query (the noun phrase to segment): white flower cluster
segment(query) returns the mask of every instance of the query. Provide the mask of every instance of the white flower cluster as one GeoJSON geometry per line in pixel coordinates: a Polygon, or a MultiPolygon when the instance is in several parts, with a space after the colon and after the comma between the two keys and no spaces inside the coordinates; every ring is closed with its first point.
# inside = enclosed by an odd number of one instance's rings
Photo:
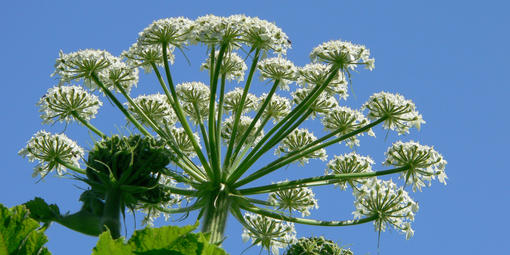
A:
{"type": "MultiPolygon", "coordinates": [[[[310,63],[299,69],[298,72],[297,82],[303,87],[310,88],[321,85],[325,83],[331,69],[331,65],[329,65],[318,63],[310,63]]],[[[347,82],[344,75],[342,71],[338,71],[336,77],[331,80],[324,91],[331,96],[338,95],[340,99],[346,100],[348,96],[347,89],[347,82]]]]}
{"type": "Polygon", "coordinates": [[[208,86],[201,82],[184,82],[176,86],[177,95],[181,101],[180,103],[183,105],[183,109],[186,114],[197,124],[199,120],[203,121],[207,119],[209,115],[209,99],[210,91],[208,86]]]}
{"type": "MultiPolygon", "coordinates": [[[[337,101],[334,97],[330,96],[326,93],[321,93],[311,104],[308,108],[312,111],[312,119],[319,115],[322,115],[328,113],[333,109],[339,106],[337,101]]],[[[304,101],[312,90],[312,88],[300,88],[293,92],[292,91],[293,102],[297,105],[304,101]]]]}
{"type": "Polygon", "coordinates": [[[248,225],[243,228],[242,238],[244,242],[248,241],[251,237],[253,245],[257,245],[261,246],[269,251],[271,249],[272,254],[278,255],[281,248],[285,248],[289,245],[294,243],[297,241],[295,228],[293,223],[284,222],[257,214],[245,213],[244,219],[248,225]]]}
{"type": "MultiPolygon", "coordinates": [[[[362,113],[356,110],[347,107],[339,106],[330,110],[321,121],[325,129],[331,131],[340,131],[336,136],[341,136],[346,135],[368,124],[369,122],[362,113]]],[[[354,146],[359,146],[359,142],[358,137],[354,136],[350,137],[346,144],[352,148],[354,146]]],[[[371,136],[375,136],[371,128],[366,132],[371,136]]],[[[364,135],[361,133],[357,135],[364,135]]]]}
{"type": "Polygon", "coordinates": [[[381,118],[386,118],[383,125],[386,129],[397,130],[399,134],[408,133],[410,128],[414,126],[418,129],[420,129],[421,124],[425,122],[420,114],[416,110],[415,104],[410,100],[406,100],[401,94],[393,94],[385,92],[379,92],[372,95],[362,108],[370,110],[367,116],[370,120],[375,120],[381,118]]]}
{"type": "Polygon", "coordinates": [[[61,164],[61,161],[79,168],[79,160],[84,157],[84,152],[82,148],[78,146],[75,142],[63,134],[52,134],[43,130],[44,131],[39,131],[28,141],[26,146],[19,151],[18,154],[24,157],[28,157],[30,162],[37,160],[38,164],[34,170],[33,177],[39,174],[43,177],[55,168],[58,175],[63,175],[67,167],[61,164]]]}
{"type": "Polygon", "coordinates": [[[94,90],[100,88],[94,79],[94,75],[108,90],[115,90],[119,91],[119,85],[129,93],[132,87],[138,83],[138,69],[130,67],[119,58],[112,56],[109,52],[102,50],[96,50],[88,49],[64,54],[61,50],[55,64],[55,71],[52,76],[58,75],[60,79],[60,84],[68,83],[74,80],[78,81],[83,80],[85,86],[94,90]]]}
{"type": "MultiPolygon", "coordinates": [[[[153,66],[163,66],[163,54],[160,45],[140,45],[139,43],[135,43],[126,51],[122,52],[121,56],[125,58],[128,65],[134,68],[139,67],[143,68],[145,73],[152,72],[153,66]]],[[[175,57],[173,53],[175,47],[169,46],[167,49],[167,60],[172,64],[174,63],[175,57]]]]}
{"type": "Polygon", "coordinates": [[[406,191],[401,187],[397,188],[396,184],[390,180],[386,181],[378,180],[374,178],[369,180],[357,190],[354,193],[356,197],[355,203],[356,211],[353,212],[355,218],[378,216],[374,222],[375,230],[384,232],[388,224],[392,225],[397,230],[401,231],[406,234],[407,239],[413,236],[414,232],[410,223],[414,220],[414,216],[419,207],[417,203],[411,199],[406,191]]]}
{"type": "Polygon", "coordinates": [[[291,48],[291,43],[287,35],[278,27],[275,24],[265,20],[262,20],[256,17],[248,17],[246,20],[244,34],[243,32],[242,40],[250,46],[256,48],[263,49],[261,50],[267,51],[271,50],[279,54],[285,55],[287,50],[291,48]]]}
{"type": "MultiPolygon", "coordinates": [[[[158,94],[147,95],[143,95],[133,98],[133,102],[138,106],[145,116],[154,122],[154,124],[163,125],[174,125],[177,121],[177,117],[174,111],[169,103],[166,96],[158,93],[158,94]]],[[[128,109],[139,122],[143,123],[148,124],[143,117],[136,109],[132,104],[126,103],[128,109]]]]}
{"type": "MultiPolygon", "coordinates": [[[[276,148],[275,155],[280,155],[283,153],[287,154],[292,152],[299,151],[304,147],[309,144],[313,142],[317,139],[313,134],[306,129],[301,129],[297,128],[282,140],[280,145],[276,148]]],[[[316,158],[320,159],[323,161],[327,160],[327,155],[325,149],[320,149],[315,151],[314,151],[300,157],[297,161],[302,165],[308,163],[309,159],[316,158]]]]}
{"type": "MultiPolygon", "coordinates": [[[[370,157],[366,156],[362,156],[354,152],[350,152],[352,153],[341,155],[337,155],[327,164],[327,168],[324,175],[341,174],[360,173],[364,173],[373,172],[372,167],[374,161],[370,157]]],[[[343,190],[346,190],[348,183],[351,188],[357,189],[357,184],[361,184],[365,183],[367,179],[350,179],[346,180],[342,180],[334,184],[339,187],[343,190]]]]}
{"type": "Polygon", "coordinates": [[[288,84],[296,80],[298,70],[292,62],[288,60],[281,57],[276,57],[274,58],[268,58],[261,61],[257,64],[257,67],[261,73],[260,78],[262,81],[267,79],[272,80],[279,80],[279,88],[283,90],[289,90],[288,84]]]}
{"type": "Polygon", "coordinates": [[[137,68],[130,67],[119,59],[115,58],[112,62],[108,68],[103,71],[98,73],[99,78],[106,88],[111,90],[115,90],[120,92],[119,86],[123,88],[129,95],[132,87],[137,85],[139,77],[139,72],[137,68]]]}
{"type": "MultiPolygon", "coordinates": [[[[220,74],[225,76],[226,80],[230,81],[235,80],[238,82],[244,81],[244,77],[247,67],[244,61],[236,52],[230,52],[224,55],[223,57],[222,63],[220,67],[220,74]]],[[[211,70],[210,66],[211,62],[210,55],[206,60],[201,66],[201,70],[211,70]]],[[[215,61],[217,61],[219,56],[219,51],[215,51],[215,61]]]]}
{"type": "Polygon", "coordinates": [[[141,46],[151,46],[155,45],[159,46],[163,44],[168,44],[172,45],[176,47],[180,47],[186,45],[191,36],[191,32],[194,26],[195,26],[195,22],[186,18],[180,17],[174,18],[169,18],[157,20],[155,21],[141,32],[140,32],[138,37],[137,44],[141,46]]]}
{"type": "MultiPolygon", "coordinates": [[[[180,128],[172,127],[170,128],[165,128],[166,133],[167,133],[174,144],[179,150],[180,151],[186,155],[192,157],[196,156],[196,152],[194,149],[192,141],[183,128],[180,128]]],[[[197,141],[199,148],[200,146],[200,138],[198,134],[197,133],[193,133],[193,138],[197,141]]]]}
{"type": "MultiPolygon", "coordinates": [[[[244,90],[242,88],[238,87],[231,91],[229,92],[224,95],[224,106],[223,106],[225,110],[231,112],[235,115],[236,111],[240,104],[244,90]]],[[[254,110],[258,107],[259,101],[259,99],[254,95],[250,93],[247,93],[244,104],[243,103],[242,113],[248,112],[249,111],[254,110]]]]}
{"type": "Polygon", "coordinates": [[[47,93],[42,97],[38,103],[40,107],[41,117],[43,119],[43,123],[54,123],[56,120],[61,121],[69,122],[73,120],[76,120],[74,115],[76,115],[84,120],[89,120],[95,117],[99,108],[102,104],[98,97],[87,92],[81,86],[58,86],[48,89],[47,93]]]}
{"type": "Polygon", "coordinates": [[[422,187],[426,186],[425,181],[428,181],[428,186],[430,186],[432,180],[437,176],[440,182],[446,184],[447,177],[445,173],[445,168],[447,161],[436,151],[431,147],[423,145],[413,141],[405,142],[397,141],[386,151],[386,159],[382,164],[398,167],[408,167],[410,168],[402,173],[402,178],[405,178],[406,184],[411,183],[413,184],[413,192],[417,189],[421,191],[422,187]]]}
{"type": "Polygon", "coordinates": [[[297,187],[299,188],[281,190],[274,192],[270,192],[268,201],[280,210],[289,210],[289,213],[292,213],[292,209],[301,212],[302,216],[310,216],[310,209],[318,209],[319,207],[317,201],[313,192],[311,188],[305,187],[297,187]]]}
{"type": "Polygon", "coordinates": [[[114,62],[119,61],[107,51],[101,50],[85,49],[87,50],[82,50],[65,54],[61,50],[59,53],[59,58],[57,58],[55,66],[55,71],[52,76],[58,75],[60,78],[60,83],[67,83],[73,80],[84,80],[85,85],[91,88],[96,88],[95,84],[92,80],[92,73],[98,74],[106,69],[114,62]]]}
{"type": "Polygon", "coordinates": [[[228,17],[220,17],[213,15],[206,15],[198,18],[195,21],[195,26],[193,32],[194,40],[208,45],[228,44],[230,49],[239,47],[240,46],[236,43],[241,39],[239,38],[243,32],[247,17],[239,15],[235,15],[228,17]]]}
{"type": "Polygon", "coordinates": [[[314,61],[323,62],[330,64],[338,65],[342,70],[347,70],[347,68],[354,70],[357,65],[364,65],[367,69],[371,70],[374,68],[374,64],[375,60],[370,58],[370,51],[365,46],[361,45],[353,44],[354,43],[338,40],[326,42],[314,48],[310,54],[310,58],[314,61]]]}
{"type": "MultiPolygon", "coordinates": [[[[285,117],[290,113],[291,109],[291,105],[290,100],[284,97],[274,94],[273,95],[270,101],[267,105],[262,115],[263,118],[273,118],[273,123],[277,124],[277,122],[285,117]]],[[[263,102],[267,99],[267,94],[263,93],[259,101],[263,102]]]]}
{"type": "MultiPolygon", "coordinates": [[[[236,147],[241,145],[239,143],[246,132],[248,128],[251,124],[253,120],[251,117],[245,116],[240,116],[235,135],[234,143],[236,147]]],[[[223,123],[223,127],[221,131],[221,135],[225,143],[229,143],[233,135],[234,121],[233,116],[229,116],[223,123]]],[[[265,132],[261,131],[256,134],[257,131],[260,127],[260,121],[257,121],[254,126],[251,130],[242,146],[250,144],[252,146],[260,141],[265,132]]]]}

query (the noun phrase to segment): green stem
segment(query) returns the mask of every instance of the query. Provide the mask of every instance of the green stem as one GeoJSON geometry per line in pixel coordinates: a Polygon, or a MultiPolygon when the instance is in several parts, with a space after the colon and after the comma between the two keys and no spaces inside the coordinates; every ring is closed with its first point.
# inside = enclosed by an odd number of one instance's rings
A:
{"type": "Polygon", "coordinates": [[[262,105],[258,110],[256,115],[252,122],[244,134],[239,143],[234,153],[233,159],[235,162],[235,160],[239,153],[241,149],[242,145],[246,140],[249,135],[250,131],[252,130],[256,123],[262,115],[265,109],[270,102],[272,97],[273,96],[280,81],[281,80],[275,80],[275,81],[269,93],[264,101],[262,105]]]}
{"type": "MultiPolygon", "coordinates": [[[[232,132],[228,146],[226,155],[223,166],[225,170],[230,166],[231,162],[231,158],[235,142],[235,138],[239,121],[244,105],[251,83],[254,74],[260,55],[260,50],[261,49],[257,48],[252,63],[248,77],[246,82],[241,100],[235,112],[235,116],[234,121],[232,132]]],[[[242,146],[240,143],[238,146],[242,146]]]]}
{"type": "Polygon", "coordinates": [[[89,122],[80,116],[74,111],[70,114],[72,114],[74,118],[75,118],[88,128],[99,136],[104,139],[107,137],[106,135],[94,126],[89,122]]]}
{"type": "Polygon", "coordinates": [[[243,209],[261,215],[279,220],[282,220],[302,224],[320,226],[349,226],[361,224],[369,222],[380,218],[376,215],[357,220],[330,221],[325,221],[293,217],[277,213],[275,213],[253,206],[250,207],[240,207],[243,209]]]}
{"type": "Polygon", "coordinates": [[[238,168],[234,172],[229,179],[228,184],[231,184],[237,180],[252,166],[256,161],[259,158],[264,154],[262,153],[266,151],[272,146],[269,146],[274,140],[279,138],[283,132],[297,120],[304,111],[308,110],[310,105],[316,100],[331,81],[337,74],[339,67],[333,66],[330,71],[328,77],[322,85],[314,87],[304,100],[295,108],[283,119],[269,131],[248,155],[238,168]],[[271,139],[265,145],[264,143],[271,137],[271,139]],[[277,132],[273,137],[272,135],[276,132],[277,132]]]}
{"type": "Polygon", "coordinates": [[[120,102],[104,85],[99,79],[95,73],[92,73],[92,77],[94,81],[103,91],[113,102],[121,111],[135,126],[141,132],[146,136],[152,137],[150,136],[152,136],[135,118],[124,108],[120,102]]]}
{"type": "Polygon", "coordinates": [[[101,219],[101,226],[107,227],[110,231],[112,238],[116,239],[120,237],[120,233],[121,227],[120,217],[122,205],[122,193],[119,188],[112,187],[106,194],[105,201],[105,205],[102,218],[101,219]]]}
{"type": "Polygon", "coordinates": [[[73,171],[77,173],[84,174],[84,175],[86,174],[86,170],[82,169],[60,159],[61,158],[56,158],[56,161],[60,164],[73,171]]]}
{"type": "Polygon", "coordinates": [[[168,87],[170,88],[171,96],[167,88],[163,86],[165,93],[169,99],[169,101],[171,97],[173,100],[173,104],[171,104],[177,116],[185,131],[189,137],[200,161],[209,176],[209,177],[213,177],[211,171],[210,167],[198,144],[184,115],[175,90],[170,71],[168,61],[165,61],[168,59],[167,46],[165,43],[162,46],[163,56],[164,62],[163,60],[167,80],[168,82],[168,87]]]}
{"type": "Polygon", "coordinates": [[[378,171],[374,172],[356,173],[351,173],[328,175],[323,176],[306,178],[290,181],[286,181],[274,184],[238,190],[239,193],[243,195],[252,195],[277,191],[296,188],[301,187],[305,187],[318,186],[332,184],[347,180],[354,179],[368,178],[373,177],[392,174],[401,172],[405,171],[409,169],[409,167],[400,167],[400,168],[378,171]]]}
{"type": "MultiPolygon", "coordinates": [[[[238,187],[243,185],[268,174],[286,165],[291,163],[305,155],[349,138],[360,133],[370,129],[385,120],[385,118],[381,118],[363,127],[337,138],[325,143],[320,144],[319,140],[320,141],[326,140],[322,138],[318,140],[311,143],[302,149],[297,151],[292,152],[272,162],[249,176],[242,180],[236,183],[233,187],[238,187]]],[[[327,135],[327,136],[331,137],[333,135],[327,135]]]]}
{"type": "Polygon", "coordinates": [[[190,212],[195,210],[203,208],[203,206],[204,204],[199,201],[197,201],[192,205],[187,207],[177,208],[168,208],[158,207],[158,210],[162,212],[167,213],[173,214],[178,213],[190,212]]]}
{"type": "Polygon", "coordinates": [[[202,135],[203,136],[204,144],[205,148],[210,159],[211,157],[210,144],[210,140],[208,139],[207,132],[206,132],[200,112],[200,111],[196,102],[193,102],[193,107],[197,116],[198,119],[197,120],[199,124],[202,135]]]}

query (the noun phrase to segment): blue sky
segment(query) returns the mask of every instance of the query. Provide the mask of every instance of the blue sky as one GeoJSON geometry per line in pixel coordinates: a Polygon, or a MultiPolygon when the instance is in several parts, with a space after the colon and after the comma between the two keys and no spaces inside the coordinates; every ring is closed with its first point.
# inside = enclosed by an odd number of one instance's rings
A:
{"type": "MultiPolygon", "coordinates": [[[[410,135],[398,136],[381,129],[376,129],[377,138],[363,138],[358,153],[370,155],[377,163],[374,169],[383,169],[384,151],[396,140],[416,140],[435,147],[447,160],[448,186],[436,182],[422,192],[410,195],[421,204],[414,224],[415,236],[407,242],[404,236],[394,231],[382,233],[380,254],[509,254],[508,231],[510,225],[505,218],[510,208],[508,180],[510,176],[507,162],[509,137],[507,129],[510,123],[508,116],[509,70],[510,20],[507,13],[510,6],[506,1],[354,1],[350,0],[324,1],[183,1],[91,1],[2,1],[0,15],[2,59],[0,66],[3,93],[0,108],[3,118],[1,130],[4,135],[0,149],[2,164],[0,175],[0,202],[10,207],[39,196],[59,205],[62,211],[76,211],[80,206],[78,199],[82,184],[72,180],[53,177],[38,183],[31,176],[33,166],[16,153],[38,129],[63,132],[64,125],[42,126],[36,102],[56,81],[50,75],[59,50],[66,52],[89,48],[107,50],[117,55],[136,41],[137,33],[156,19],[180,16],[194,18],[207,14],[223,15],[244,14],[273,21],[286,32],[292,41],[293,47],[287,57],[301,67],[309,62],[308,55],[312,48],[325,41],[339,39],[367,45],[376,61],[376,69],[371,72],[363,70],[354,74],[351,95],[343,104],[357,109],[373,93],[381,91],[397,92],[414,101],[427,122],[420,131],[412,130],[410,135]]],[[[371,223],[359,226],[339,228],[298,227],[298,236],[323,234],[330,239],[349,245],[356,254],[377,254],[377,235],[371,223]]],[[[49,239],[48,248],[55,254],[89,254],[96,240],[54,224],[47,232],[49,239]]],[[[351,193],[327,188],[317,190],[320,209],[311,213],[314,217],[324,219],[342,219],[350,217],[353,210],[353,199],[351,193]]],[[[205,48],[192,47],[190,55],[194,60],[191,67],[186,64],[182,56],[178,54],[174,73],[178,82],[204,79],[205,73],[198,73],[198,66],[205,53],[205,48]]],[[[260,183],[322,174],[326,163],[318,161],[304,167],[293,165],[260,183]]],[[[114,133],[126,123],[122,116],[103,99],[105,105],[93,123],[108,133],[114,133]]],[[[241,226],[231,219],[227,228],[226,251],[237,255],[250,244],[241,243],[241,226]]],[[[71,123],[64,132],[85,148],[90,148],[92,140],[84,127],[71,123]]],[[[153,75],[145,75],[133,94],[153,93],[156,87],[153,75]]],[[[127,218],[128,233],[133,233],[133,224],[131,218],[127,218]]],[[[254,91],[259,92],[269,89],[259,82],[254,91]]],[[[337,154],[347,152],[347,148],[339,146],[337,154]]],[[[244,254],[259,254],[255,247],[244,254]]],[[[158,221],[158,224],[183,224],[168,222],[158,221]]],[[[194,222],[193,215],[184,223],[194,222]]],[[[310,122],[310,129],[319,127],[310,122]]],[[[337,151],[329,151],[330,158],[337,151]]]]}

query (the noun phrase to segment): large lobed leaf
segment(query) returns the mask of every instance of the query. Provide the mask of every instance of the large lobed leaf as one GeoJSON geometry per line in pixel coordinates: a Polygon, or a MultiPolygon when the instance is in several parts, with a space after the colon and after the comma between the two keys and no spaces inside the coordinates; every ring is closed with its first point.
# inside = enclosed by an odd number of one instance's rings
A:
{"type": "Polygon", "coordinates": [[[40,226],[38,222],[30,217],[30,212],[22,204],[9,209],[0,204],[0,255],[23,255],[27,254],[48,255],[52,254],[43,245],[47,242],[47,238],[42,230],[39,230],[40,226]]]}
{"type": "Polygon", "coordinates": [[[159,228],[147,228],[135,231],[132,237],[126,242],[121,238],[113,240],[109,231],[107,231],[100,235],[97,245],[93,250],[92,255],[157,255],[161,254],[174,255],[228,255],[225,251],[213,244],[209,243],[209,237],[201,233],[191,233],[199,225],[181,227],[173,226],[166,226],[159,228]]]}

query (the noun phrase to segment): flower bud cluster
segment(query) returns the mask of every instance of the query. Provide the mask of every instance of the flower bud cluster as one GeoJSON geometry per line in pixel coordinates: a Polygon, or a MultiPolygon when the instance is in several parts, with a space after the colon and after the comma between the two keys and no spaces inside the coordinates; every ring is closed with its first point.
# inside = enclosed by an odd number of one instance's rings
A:
{"type": "MultiPolygon", "coordinates": [[[[369,122],[362,113],[356,110],[347,107],[339,106],[330,110],[321,121],[325,129],[331,131],[340,131],[336,136],[341,136],[346,135],[368,124],[369,122]]],[[[352,148],[354,146],[359,146],[359,141],[356,136],[352,136],[347,140],[346,144],[352,148]]],[[[366,132],[371,136],[375,136],[371,128],[366,132]]],[[[358,136],[363,134],[361,132],[358,136]]]]}
{"type": "MultiPolygon", "coordinates": [[[[364,173],[373,172],[372,167],[374,161],[370,157],[366,156],[362,156],[354,152],[352,152],[347,154],[335,156],[327,165],[327,168],[325,172],[326,175],[337,174],[364,173]]],[[[366,178],[362,179],[352,179],[342,180],[334,184],[339,187],[343,190],[346,190],[348,184],[351,188],[356,189],[358,184],[362,184],[366,183],[366,178]]]]}
{"type": "MultiPolygon", "coordinates": [[[[242,97],[244,91],[242,88],[238,87],[231,91],[229,92],[224,95],[224,106],[223,106],[225,110],[231,112],[232,112],[234,116],[237,110],[240,105],[242,97]]],[[[259,103],[259,99],[254,95],[248,92],[243,105],[242,112],[243,113],[253,110],[257,108],[259,103]]]]}
{"type": "Polygon", "coordinates": [[[198,123],[208,118],[209,114],[209,100],[210,90],[208,86],[201,82],[184,82],[176,86],[177,97],[181,100],[179,103],[183,104],[183,109],[186,114],[196,123],[198,123]]]}
{"type": "MultiPolygon", "coordinates": [[[[233,52],[228,52],[223,58],[219,73],[225,76],[226,80],[230,81],[235,80],[238,82],[244,81],[244,77],[247,67],[244,61],[237,53],[233,52]]],[[[206,60],[201,66],[201,70],[211,70],[210,66],[211,62],[210,55],[206,60]]],[[[219,51],[215,51],[215,61],[217,61],[219,56],[219,51]]]]}
{"type": "Polygon", "coordinates": [[[355,218],[378,216],[374,222],[375,230],[384,232],[388,224],[393,226],[397,230],[401,231],[406,234],[407,239],[413,236],[414,232],[411,227],[410,223],[414,220],[414,216],[419,207],[417,203],[411,199],[406,191],[401,187],[397,188],[397,185],[390,180],[386,181],[378,180],[374,178],[369,180],[354,192],[356,199],[354,203],[357,210],[353,212],[355,218]]]}
{"type": "Polygon", "coordinates": [[[43,123],[48,123],[52,124],[56,121],[62,121],[69,122],[76,119],[75,115],[84,120],[89,120],[95,117],[99,108],[102,104],[98,97],[87,92],[81,86],[58,86],[48,89],[47,93],[42,97],[38,103],[40,107],[41,117],[43,119],[43,123]]]}
{"type": "Polygon", "coordinates": [[[337,40],[335,41],[329,41],[322,44],[313,49],[310,54],[310,58],[314,61],[322,62],[339,66],[343,70],[347,70],[348,68],[353,70],[359,65],[365,65],[366,68],[372,70],[374,67],[374,59],[370,59],[370,51],[365,46],[351,43],[351,42],[337,40]]]}
{"type": "Polygon", "coordinates": [[[418,129],[420,129],[421,124],[425,122],[420,114],[416,110],[415,104],[410,100],[406,100],[401,94],[393,94],[385,92],[379,92],[372,95],[362,108],[370,110],[367,116],[370,120],[376,120],[380,118],[386,118],[383,125],[386,129],[397,130],[399,134],[409,133],[409,129],[414,126],[418,129]]]}
{"type": "Polygon", "coordinates": [[[272,254],[279,254],[279,249],[287,247],[287,246],[296,242],[296,231],[293,223],[284,222],[257,214],[245,213],[244,218],[247,224],[243,229],[242,238],[244,242],[248,241],[251,237],[253,245],[257,245],[261,246],[269,251],[271,249],[272,254]]]}
{"type": "Polygon", "coordinates": [[[298,70],[292,62],[288,60],[281,57],[277,57],[273,58],[268,58],[263,60],[258,63],[257,67],[261,74],[260,79],[263,80],[269,79],[274,81],[276,80],[280,81],[278,85],[280,89],[285,90],[289,90],[288,84],[296,80],[298,70]]]}
{"type": "MultiPolygon", "coordinates": [[[[301,151],[303,147],[313,142],[318,139],[311,132],[306,129],[300,129],[296,129],[283,139],[281,143],[277,148],[275,152],[276,155],[279,155],[283,153],[286,154],[297,151],[301,151]]],[[[302,165],[308,163],[309,159],[316,158],[320,159],[323,161],[327,160],[327,155],[325,149],[320,149],[315,151],[314,151],[300,157],[297,161],[302,165]]]]}
{"type": "Polygon", "coordinates": [[[51,171],[55,169],[58,175],[63,175],[67,167],[61,164],[63,162],[73,166],[79,167],[79,160],[84,157],[84,152],[82,148],[78,146],[75,142],[63,134],[54,134],[44,131],[38,131],[27,143],[26,147],[21,149],[18,154],[24,157],[28,157],[29,161],[32,162],[37,160],[38,164],[34,170],[33,177],[39,174],[43,177],[47,175],[51,171]]]}
{"type": "MultiPolygon", "coordinates": [[[[154,124],[161,125],[174,125],[177,121],[177,117],[171,106],[168,102],[167,97],[158,93],[159,94],[146,95],[142,95],[137,97],[133,99],[134,102],[148,119],[152,120],[154,124]]],[[[145,119],[137,110],[132,104],[126,103],[128,105],[128,109],[139,122],[143,123],[148,124],[145,119]]]]}
{"type": "MultiPolygon", "coordinates": [[[[262,115],[263,118],[273,118],[273,123],[276,123],[275,124],[289,114],[291,110],[291,105],[290,100],[284,97],[274,94],[273,95],[270,101],[267,105],[262,115]]],[[[263,102],[266,100],[267,96],[268,95],[264,93],[260,98],[260,101],[263,102]]]]}
{"type": "Polygon", "coordinates": [[[398,167],[408,167],[409,169],[403,172],[401,177],[405,179],[406,184],[412,183],[414,192],[417,188],[420,192],[422,187],[426,186],[425,182],[427,181],[429,187],[432,181],[437,176],[440,182],[446,184],[447,177],[445,173],[446,160],[436,151],[431,147],[423,145],[413,141],[405,142],[397,141],[386,151],[386,159],[382,164],[398,167]]]}
{"type": "Polygon", "coordinates": [[[316,197],[311,188],[303,187],[297,187],[299,188],[281,190],[274,192],[270,192],[268,201],[275,206],[278,210],[288,210],[291,214],[293,209],[301,212],[302,216],[310,216],[310,209],[317,209],[319,208],[316,197]]]}
{"type": "MultiPolygon", "coordinates": [[[[310,63],[299,69],[299,73],[297,81],[302,87],[309,88],[320,86],[326,82],[332,67],[333,66],[319,63],[310,63]]],[[[336,76],[329,82],[328,86],[324,90],[327,94],[331,96],[338,95],[340,99],[346,100],[348,96],[347,89],[347,82],[344,75],[342,71],[338,71],[336,76]]]]}

